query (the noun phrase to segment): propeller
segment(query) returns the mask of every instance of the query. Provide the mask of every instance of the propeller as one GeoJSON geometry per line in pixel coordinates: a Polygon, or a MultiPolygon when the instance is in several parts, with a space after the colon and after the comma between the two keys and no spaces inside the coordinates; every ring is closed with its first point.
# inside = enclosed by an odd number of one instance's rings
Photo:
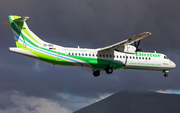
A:
{"type": "Polygon", "coordinates": [[[139,39],[138,43],[134,42],[134,46],[136,47],[136,53],[138,51],[142,51],[142,47],[141,49],[138,48],[140,44],[140,40],[139,39]]]}

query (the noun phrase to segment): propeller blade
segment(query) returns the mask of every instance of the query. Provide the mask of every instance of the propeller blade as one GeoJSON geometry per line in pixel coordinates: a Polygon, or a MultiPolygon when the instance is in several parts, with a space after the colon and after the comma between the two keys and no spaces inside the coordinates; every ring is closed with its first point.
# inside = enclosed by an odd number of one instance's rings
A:
{"type": "Polygon", "coordinates": [[[136,47],[136,42],[134,42],[134,46],[136,47]]]}
{"type": "Polygon", "coordinates": [[[136,51],[137,52],[138,51],[142,51],[144,49],[140,48],[142,49],[137,48],[136,51]]]}
{"type": "Polygon", "coordinates": [[[137,46],[136,46],[138,49],[140,42],[140,41],[139,39],[137,46]]]}

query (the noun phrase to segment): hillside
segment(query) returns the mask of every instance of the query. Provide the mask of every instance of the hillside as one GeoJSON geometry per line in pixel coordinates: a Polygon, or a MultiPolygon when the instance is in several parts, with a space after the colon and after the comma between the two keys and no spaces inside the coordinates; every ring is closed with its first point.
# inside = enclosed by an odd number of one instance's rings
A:
{"type": "Polygon", "coordinates": [[[110,96],[100,101],[81,109],[73,113],[180,113],[180,95],[170,94],[164,94],[147,91],[129,91],[125,90],[127,91],[121,91],[110,96]]]}

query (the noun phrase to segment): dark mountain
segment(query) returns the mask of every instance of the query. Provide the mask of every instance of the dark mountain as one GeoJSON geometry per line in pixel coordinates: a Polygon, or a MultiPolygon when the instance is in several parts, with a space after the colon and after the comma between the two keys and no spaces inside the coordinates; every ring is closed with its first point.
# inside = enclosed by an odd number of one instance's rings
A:
{"type": "Polygon", "coordinates": [[[110,96],[100,101],[81,109],[73,113],[180,113],[180,95],[170,94],[163,94],[154,92],[146,91],[129,91],[125,90],[127,91],[121,91],[110,96]]]}

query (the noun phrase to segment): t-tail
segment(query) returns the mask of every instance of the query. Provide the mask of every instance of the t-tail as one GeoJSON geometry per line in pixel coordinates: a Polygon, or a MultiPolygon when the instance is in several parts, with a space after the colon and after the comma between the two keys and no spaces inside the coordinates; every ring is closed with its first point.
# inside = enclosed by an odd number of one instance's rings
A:
{"type": "Polygon", "coordinates": [[[13,33],[15,39],[16,45],[19,48],[29,47],[31,46],[38,47],[43,45],[43,43],[46,43],[42,40],[31,31],[28,27],[26,23],[26,20],[30,18],[28,17],[13,16],[9,16],[9,22],[4,24],[5,25],[11,25],[13,33]]]}
{"type": "Polygon", "coordinates": [[[24,55],[35,58],[39,58],[36,55],[29,51],[33,51],[33,48],[43,47],[43,44],[46,43],[46,42],[42,40],[31,31],[28,27],[26,23],[26,20],[30,18],[28,17],[22,17],[14,15],[10,15],[9,18],[9,22],[8,22],[3,25],[11,25],[13,33],[15,39],[16,47],[11,47],[10,46],[9,51],[24,55]]]}

